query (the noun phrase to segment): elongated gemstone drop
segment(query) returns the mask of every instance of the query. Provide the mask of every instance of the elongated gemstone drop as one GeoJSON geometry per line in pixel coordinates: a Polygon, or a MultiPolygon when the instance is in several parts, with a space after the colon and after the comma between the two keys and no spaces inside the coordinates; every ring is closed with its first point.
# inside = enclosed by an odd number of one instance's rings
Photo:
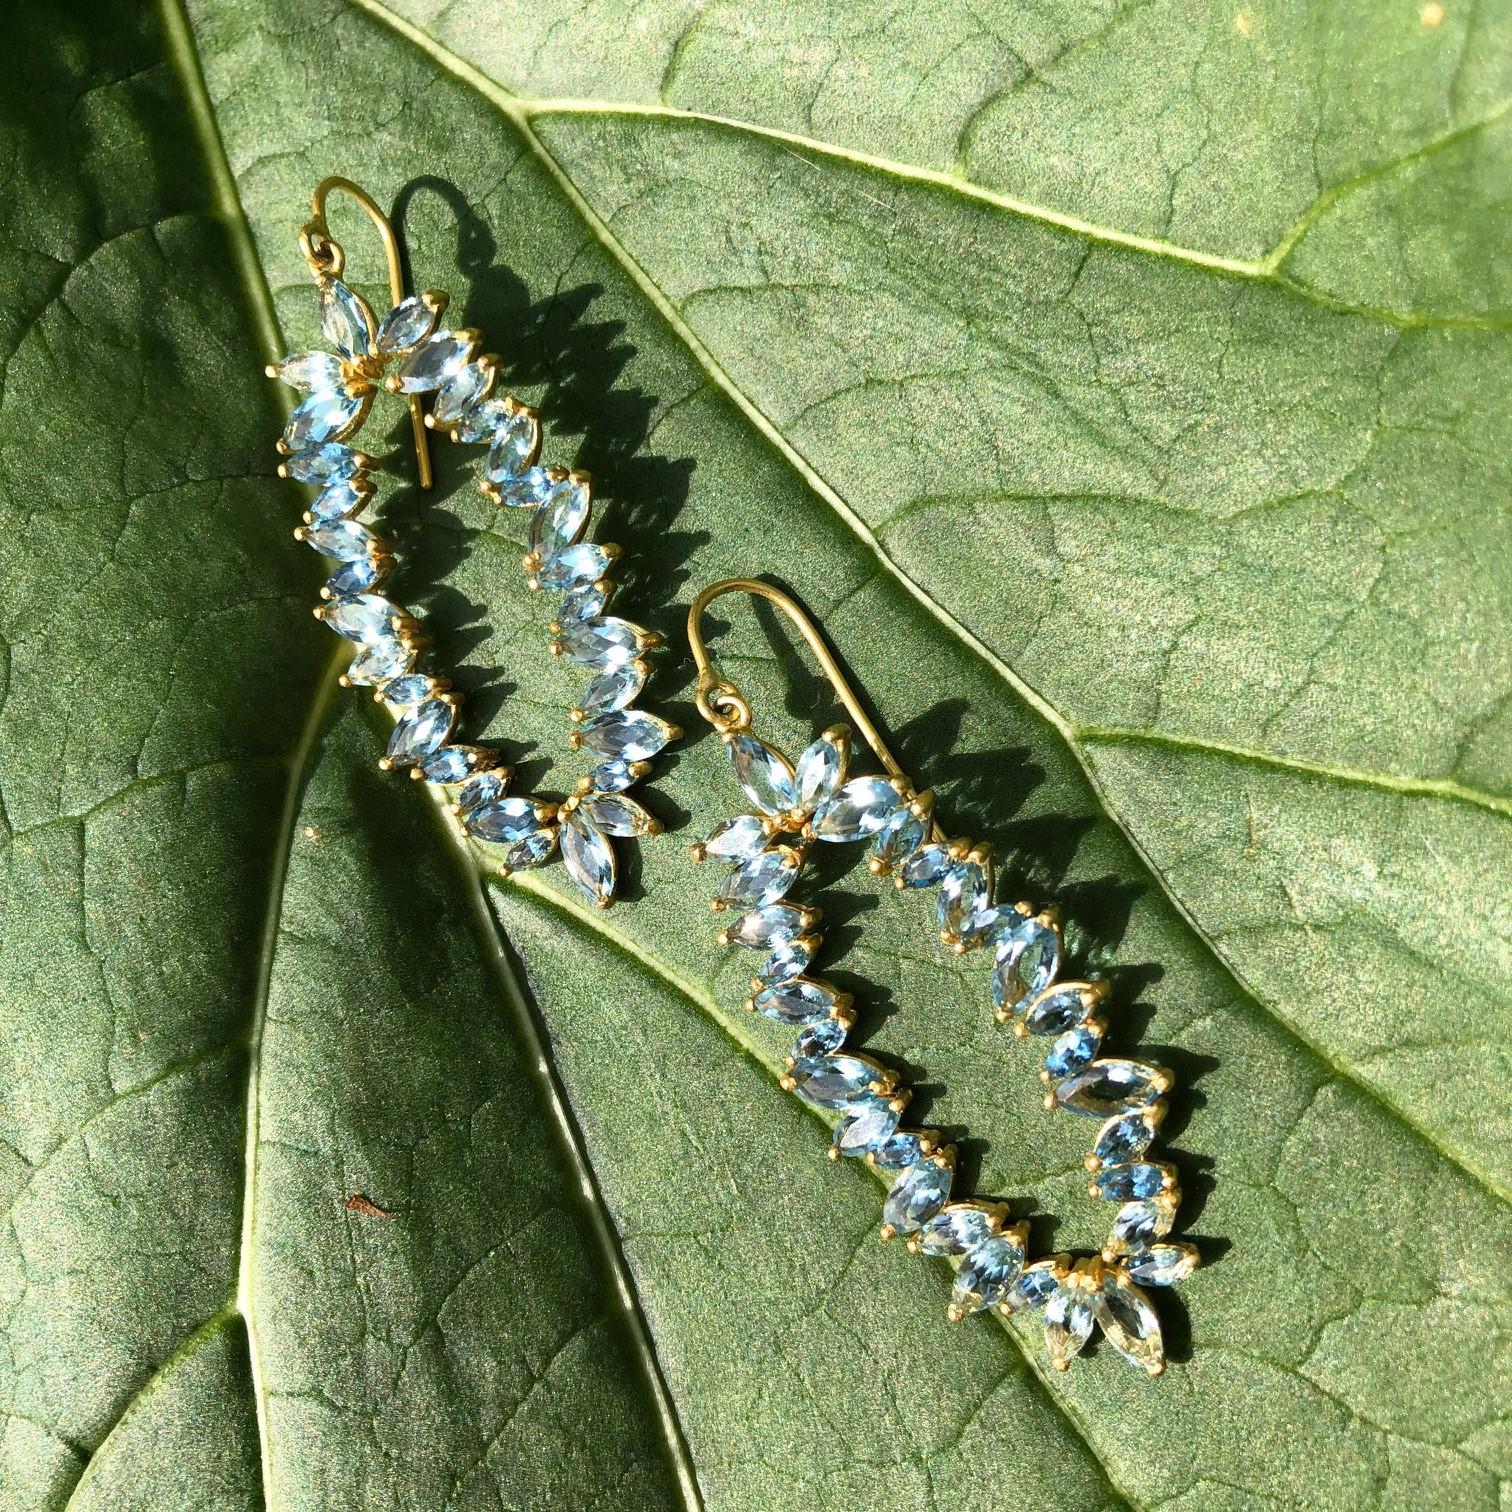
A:
{"type": "Polygon", "coordinates": [[[463,745],[448,745],[440,748],[420,763],[421,776],[428,782],[443,785],[453,785],[463,782],[475,769],[479,761],[487,758],[486,754],[475,747],[463,745]]]}
{"type": "Polygon", "coordinates": [[[386,754],[387,759],[393,767],[409,767],[425,759],[449,739],[457,712],[451,702],[441,699],[430,699],[410,710],[399,720],[391,736],[386,754]]]}
{"type": "Polygon", "coordinates": [[[1004,1011],[1013,1011],[1022,1000],[1040,993],[1052,982],[1060,967],[1061,945],[1059,931],[1035,918],[1023,918],[1020,923],[999,934],[996,946],[994,1001],[1004,1011]]]}
{"type": "Polygon", "coordinates": [[[1101,1031],[1096,1024],[1082,1024],[1059,1035],[1052,1045],[1046,1059],[1045,1068],[1052,1079],[1060,1079],[1080,1070],[1095,1058],[1101,1042],[1101,1031]]]}
{"type": "Polygon", "coordinates": [[[1099,1132],[1093,1147],[1092,1155],[1103,1165],[1115,1165],[1137,1160],[1147,1152],[1156,1134],[1156,1121],[1147,1109],[1120,1115],[1109,1120],[1099,1132]]]}
{"type": "Polygon", "coordinates": [[[789,1074],[792,1090],[815,1106],[830,1109],[841,1109],[871,1091],[878,1084],[885,1084],[887,1079],[881,1067],[861,1057],[841,1054],[796,1061],[789,1074]]]}
{"type": "Polygon", "coordinates": [[[904,859],[912,854],[926,839],[929,827],[928,821],[905,808],[899,810],[892,820],[876,833],[872,843],[872,854],[883,874],[893,873],[904,859]]]}
{"type": "Polygon", "coordinates": [[[1023,1270],[1024,1250],[1016,1238],[1000,1234],[968,1248],[958,1270],[950,1301],[950,1316],[955,1320],[1004,1300],[1023,1270]]]}
{"type": "Polygon", "coordinates": [[[917,1246],[921,1253],[938,1256],[959,1255],[991,1238],[993,1230],[989,1215],[985,1210],[970,1204],[950,1204],[922,1225],[917,1246]]]}
{"type": "Polygon", "coordinates": [[[584,722],[579,732],[583,746],[605,758],[634,762],[648,759],[664,749],[672,737],[672,727],[658,717],[637,709],[625,709],[602,714],[584,722]]]}
{"type": "Polygon", "coordinates": [[[737,782],[753,805],[768,816],[782,814],[794,807],[796,802],[793,770],[782,754],[750,734],[742,733],[733,736],[727,744],[737,782]]]}
{"type": "Polygon", "coordinates": [[[353,448],[338,442],[327,442],[290,455],[281,466],[287,476],[298,482],[323,486],[332,482],[350,479],[361,471],[361,457],[353,448]]]}
{"type": "Polygon", "coordinates": [[[1060,1283],[1044,1305],[1046,1347],[1053,1366],[1064,1371],[1090,1338],[1094,1322],[1093,1306],[1089,1292],[1074,1284],[1080,1277],[1074,1274],[1060,1283]]]}
{"type": "Polygon", "coordinates": [[[609,793],[590,793],[580,801],[579,808],[594,827],[606,835],[625,838],[639,838],[656,833],[660,826],[650,813],[639,803],[621,794],[609,793]]]}
{"type": "Polygon", "coordinates": [[[819,946],[818,936],[811,934],[802,934],[777,944],[758,967],[756,975],[765,984],[780,982],[806,973],[819,946]]]}
{"type": "Polygon", "coordinates": [[[703,843],[701,848],[704,855],[729,861],[745,861],[758,854],[767,844],[767,834],[760,817],[743,815],[722,821],[703,843]]]}
{"type": "Polygon", "coordinates": [[[601,674],[590,683],[580,698],[578,708],[584,715],[594,715],[623,709],[633,702],[643,688],[647,674],[646,663],[631,660],[601,674]]]}
{"type": "Polygon", "coordinates": [[[925,1144],[923,1136],[915,1132],[899,1130],[872,1153],[873,1162],[878,1170],[898,1170],[916,1164],[925,1158],[925,1144]]]}
{"type": "Polygon", "coordinates": [[[1168,1234],[1175,1219],[1176,1204],[1167,1193],[1154,1198],[1126,1203],[1115,1217],[1110,1233],[1110,1248],[1114,1250],[1143,1248],[1168,1234]]]}
{"type": "Polygon", "coordinates": [[[835,1007],[839,995],[828,984],[802,978],[794,978],[764,988],[751,999],[751,1007],[763,1016],[789,1024],[814,1023],[827,1017],[835,1007]]]}
{"type": "Polygon", "coordinates": [[[386,356],[394,356],[406,351],[428,337],[435,326],[438,316],[428,305],[417,296],[411,295],[402,300],[385,314],[378,328],[376,343],[378,350],[386,356]]]}
{"type": "Polygon", "coordinates": [[[432,405],[432,413],[437,424],[448,425],[457,422],[468,409],[485,395],[494,378],[494,371],[490,363],[474,361],[465,364],[454,371],[438,389],[432,405]]]}
{"type": "Polygon", "coordinates": [[[1093,1195],[1120,1203],[1151,1198],[1175,1183],[1175,1168],[1163,1163],[1142,1161],[1119,1165],[1102,1166],[1094,1175],[1091,1185],[1093,1195]]]}
{"type": "Polygon", "coordinates": [[[563,625],[595,619],[603,616],[612,590],[608,580],[602,578],[597,581],[578,586],[567,593],[558,609],[557,622],[563,625]]]}
{"type": "Polygon", "coordinates": [[[544,503],[554,485],[545,468],[531,465],[516,476],[507,476],[497,480],[496,484],[499,501],[504,506],[515,508],[537,508],[544,503]]]}
{"type": "Polygon", "coordinates": [[[567,547],[545,559],[535,573],[535,578],[543,588],[561,591],[598,580],[609,569],[610,557],[603,547],[590,543],[579,543],[567,547]]]}
{"type": "Polygon", "coordinates": [[[790,1053],[795,1062],[833,1054],[840,1050],[844,1043],[848,1032],[845,1024],[836,1018],[825,1018],[803,1028],[795,1039],[790,1053]]]}
{"type": "Polygon", "coordinates": [[[607,903],[613,896],[616,877],[614,851],[608,840],[585,821],[579,813],[573,812],[562,824],[559,839],[563,862],[569,874],[591,901],[600,905],[607,903]]]}
{"type": "Polygon", "coordinates": [[[799,870],[799,862],[795,852],[785,846],[763,852],[734,868],[721,887],[718,898],[733,907],[748,909],[761,909],[782,899],[796,880],[799,870]]]}
{"type": "Polygon", "coordinates": [[[481,808],[503,797],[507,789],[508,777],[507,769],[495,768],[475,775],[467,780],[457,795],[456,802],[460,817],[465,827],[468,819],[481,808]]]}
{"type": "Polygon", "coordinates": [[[1110,1267],[1104,1270],[1100,1285],[1092,1297],[1094,1315],[1108,1342],[1131,1364],[1152,1374],[1159,1374],[1164,1367],[1163,1342],[1159,1319],[1145,1294],[1117,1268],[1110,1267]]]}
{"type": "Polygon", "coordinates": [[[838,728],[833,731],[828,731],[809,745],[800,755],[794,765],[793,787],[796,806],[810,812],[831,797],[842,782],[848,758],[848,736],[838,728]]]}
{"type": "Polygon", "coordinates": [[[512,844],[541,828],[535,801],[521,797],[505,797],[482,801],[464,810],[463,826],[468,833],[481,840],[497,844],[512,844]]]}
{"type": "Polygon", "coordinates": [[[863,777],[846,783],[816,811],[813,829],[818,839],[833,842],[853,841],[873,835],[886,826],[905,803],[890,781],[873,777],[863,777]]]}
{"type": "Polygon", "coordinates": [[[638,626],[619,618],[606,617],[573,624],[564,624],[560,635],[555,643],[570,660],[597,669],[609,669],[635,658],[642,647],[642,632],[638,626]]]}
{"type": "Polygon", "coordinates": [[[888,1098],[878,1094],[868,1094],[850,1105],[843,1114],[834,1131],[833,1144],[842,1156],[860,1156],[882,1144],[895,1133],[901,1114],[892,1107],[888,1098]]]}
{"type": "Polygon", "coordinates": [[[952,864],[942,877],[937,902],[937,927],[942,936],[951,940],[959,939],[966,921],[987,908],[991,900],[990,880],[984,867],[974,860],[962,860],[952,864]]]}
{"type": "Polygon", "coordinates": [[[365,301],[339,279],[329,278],[322,280],[317,291],[323,331],[326,337],[342,356],[351,359],[366,355],[370,350],[375,324],[372,312],[365,301]]]}
{"type": "Polygon", "coordinates": [[[412,669],[419,654],[391,633],[362,645],[349,665],[346,675],[349,682],[355,685],[382,685],[412,669]]]}
{"type": "Polygon", "coordinates": [[[393,562],[389,557],[375,555],[369,558],[338,563],[333,569],[325,584],[327,592],[335,597],[346,596],[377,587],[392,572],[393,562]]]}
{"type": "Polygon", "coordinates": [[[1024,1011],[1024,1024],[1031,1035],[1058,1035],[1082,1022],[1095,1006],[1097,995],[1086,983],[1063,983],[1044,991],[1028,1001],[1024,1011]]]}
{"type": "Polygon", "coordinates": [[[1166,1085],[1164,1075],[1153,1067],[1129,1060],[1109,1059],[1095,1061],[1056,1086],[1054,1095],[1057,1106],[1079,1115],[1103,1119],[1148,1106],[1159,1098],[1166,1085]]]}
{"type": "Polygon", "coordinates": [[[783,903],[774,903],[743,914],[736,922],[722,933],[728,943],[765,950],[794,938],[802,933],[804,916],[799,908],[783,903]]]}
{"type": "Polygon", "coordinates": [[[465,443],[491,442],[508,423],[510,412],[504,400],[497,396],[476,402],[466,408],[454,424],[454,434],[458,440],[465,443]]]}
{"type": "Polygon", "coordinates": [[[1124,1270],[1132,1280],[1141,1285],[1167,1286],[1175,1284],[1187,1278],[1197,1266],[1199,1257],[1196,1248],[1188,1243],[1159,1243],[1132,1253],[1122,1262],[1124,1270]]]}
{"type": "Polygon", "coordinates": [[[352,641],[370,643],[392,637],[394,624],[402,612],[387,599],[375,594],[363,593],[321,605],[317,616],[337,634],[352,641]]]}
{"type": "MultiPolygon", "coordinates": [[[[495,435],[484,468],[484,476],[492,482],[501,485],[524,474],[537,455],[540,435],[538,423],[533,415],[524,411],[518,411],[507,418],[495,435]]],[[[532,505],[538,504],[541,499],[530,499],[532,505]]],[[[543,473],[541,483],[547,483],[543,473]]]]}
{"type": "Polygon", "coordinates": [[[276,367],[275,376],[287,385],[303,391],[332,390],[339,388],[344,380],[341,360],[334,355],[323,351],[310,351],[286,356],[276,367]]]}
{"type": "Polygon", "coordinates": [[[339,440],[353,427],[365,412],[369,400],[339,391],[326,390],[313,392],[300,402],[291,415],[283,433],[284,444],[294,453],[339,440]]]}
{"type": "Polygon", "coordinates": [[[949,847],[943,843],[933,843],[916,848],[897,869],[897,879],[906,888],[916,889],[935,886],[945,877],[952,864],[952,858],[949,847]]]}
{"type": "Polygon", "coordinates": [[[376,547],[378,539],[369,528],[355,521],[343,519],[328,524],[311,526],[303,531],[303,542],[322,555],[336,560],[353,561],[368,557],[376,547]]]}
{"type": "Polygon", "coordinates": [[[382,701],[392,709],[405,709],[421,703],[437,689],[436,680],[426,674],[410,673],[393,679],[381,686],[382,701]]]}
{"type": "Polygon", "coordinates": [[[310,503],[306,518],[315,524],[326,524],[346,517],[358,511],[367,501],[371,494],[371,488],[349,479],[343,479],[330,484],[310,503]]]}
{"type": "Polygon", "coordinates": [[[634,784],[639,775],[634,765],[620,757],[600,762],[589,774],[589,781],[593,790],[607,793],[624,791],[634,784]]]}
{"type": "Polygon", "coordinates": [[[902,1171],[891,1188],[883,1209],[883,1222],[895,1233],[907,1234],[916,1232],[939,1212],[949,1198],[952,1174],[948,1166],[931,1159],[924,1159],[902,1171]]]}
{"type": "Polygon", "coordinates": [[[400,393],[421,393],[435,390],[450,379],[471,356],[471,341],[441,330],[399,359],[393,370],[400,393]]]}
{"type": "Polygon", "coordinates": [[[546,501],[532,518],[530,530],[530,549],[544,559],[552,557],[578,541],[587,522],[591,507],[588,486],[580,480],[567,478],[554,485],[546,501]]]}
{"type": "Polygon", "coordinates": [[[1066,1273],[1065,1257],[1053,1256],[1038,1260],[1025,1268],[1004,1299],[1013,1311],[1042,1307],[1057,1291],[1066,1273]]]}

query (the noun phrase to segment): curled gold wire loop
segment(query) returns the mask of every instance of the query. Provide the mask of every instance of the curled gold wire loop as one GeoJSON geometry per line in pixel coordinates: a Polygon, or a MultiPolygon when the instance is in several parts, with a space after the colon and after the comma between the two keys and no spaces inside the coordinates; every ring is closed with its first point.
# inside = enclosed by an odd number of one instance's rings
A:
{"type": "Polygon", "coordinates": [[[697,595],[688,609],[687,636],[698,676],[696,703],[701,716],[720,733],[737,733],[751,727],[751,707],[734,683],[719,674],[703,636],[702,619],[708,607],[723,596],[739,593],[767,601],[777,607],[798,630],[855,727],[889,775],[912,786],[910,778],[893,756],[846,678],[836,658],[805,609],[791,596],[768,583],[749,579],[725,579],[708,586],[697,595]]]}
{"type": "MultiPolygon", "coordinates": [[[[312,271],[319,278],[341,278],[345,268],[345,251],[330,232],[327,220],[327,201],[331,193],[340,191],[353,199],[368,216],[378,233],[384,249],[392,305],[398,305],[406,294],[402,254],[392,223],[373,198],[357,184],[339,175],[332,175],[322,180],[312,193],[311,216],[299,236],[300,249],[312,271]]],[[[433,480],[427,435],[420,397],[412,394],[409,399],[419,484],[422,489],[430,489],[433,480]]]]}

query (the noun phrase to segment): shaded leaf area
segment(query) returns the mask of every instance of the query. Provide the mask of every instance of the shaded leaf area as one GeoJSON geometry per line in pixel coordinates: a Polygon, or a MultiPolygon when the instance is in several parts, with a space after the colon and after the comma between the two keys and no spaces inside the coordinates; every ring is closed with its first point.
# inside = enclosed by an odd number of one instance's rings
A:
{"type": "MultiPolygon", "coordinates": [[[[1496,1199],[1381,1100],[1338,1046],[1320,1057],[1251,996],[1152,879],[1055,726],[1006,684],[1004,672],[919,601],[696,343],[626,249],[651,212],[628,201],[598,226],[564,174],[497,105],[390,28],[342,7],[239,20],[232,8],[205,6],[194,17],[238,188],[287,328],[310,332],[312,299],[291,235],[308,184],[337,165],[400,206],[420,284],[448,286],[504,358],[509,386],[545,412],[547,460],[594,470],[605,502],[600,535],[627,545],[623,612],[673,634],[690,589],[724,574],[778,571],[829,627],[920,780],[938,788],[953,826],[992,838],[1007,869],[1004,890],[1063,902],[1080,962],[1114,972],[1117,1045],[1143,1044],[1176,1067],[1186,1090],[1175,1127],[1191,1226],[1211,1262],[1166,1309],[1177,1367],[1155,1387],[1102,1354],[1061,1380],[1025,1375],[1018,1341],[986,1321],[945,1330],[946,1275],[862,1245],[856,1201],[876,1212],[881,1190],[859,1171],[822,1165],[823,1128],[798,1117],[747,1060],[776,1069],[783,1046],[737,1009],[750,963],[717,955],[707,907],[712,877],[689,865],[679,846],[732,810],[736,794],[715,743],[693,740],[648,797],[674,836],[646,846],[614,914],[588,919],[561,895],[559,871],[495,896],[545,1015],[708,1499],[717,1506],[856,1493],[858,1472],[835,1435],[885,1434],[903,1505],[930,1505],[929,1445],[991,1483],[1049,1463],[1070,1505],[1113,1492],[1134,1504],[1251,1505],[1270,1497],[1338,1505],[1408,1505],[1426,1483],[1469,1505],[1492,1505],[1504,1464],[1491,1325],[1506,1308],[1496,1260],[1508,1232],[1496,1199]],[[1054,1401],[1086,1449],[1023,1413],[971,1409],[995,1379],[1054,1401]],[[757,1412],[728,1398],[746,1352],[779,1372],[757,1412]],[[916,1377],[951,1392],[938,1429],[919,1426],[908,1394],[916,1377]],[[327,74],[318,100],[300,82],[330,56],[362,56],[362,79],[327,74]],[[772,1274],[784,1255],[798,1274],[785,1303],[772,1274]],[[853,1275],[869,1277],[865,1318],[849,1304],[853,1275]],[[1447,1327],[1474,1358],[1442,1349],[1447,1327]]],[[[1084,1194],[1085,1129],[1042,1112],[1032,1062],[992,1025],[979,964],[941,959],[921,900],[886,897],[833,860],[823,873],[828,975],[859,995],[866,1041],[920,1084],[919,1115],[965,1141],[964,1180],[1034,1215],[1034,1248],[1094,1243],[1108,1219],[1084,1194]]],[[[525,788],[565,792],[582,767],[563,742],[577,676],[543,658],[547,611],[522,585],[523,521],[492,514],[448,450],[434,496],[395,490],[383,510],[407,557],[396,593],[427,608],[442,663],[470,694],[468,733],[501,738],[525,788]]],[[[825,690],[741,608],[720,643],[723,666],[749,687],[762,729],[790,744],[836,716],[825,690]]],[[[786,167],[734,174],[694,130],[680,138],[704,198],[668,187],[668,155],[642,161],[681,218],[690,259],[738,191],[759,214],[782,199],[786,167]]],[[[907,464],[895,413],[866,416],[878,476],[907,464]]],[[[686,667],[669,657],[651,699],[692,727],[686,667]]],[[[960,589],[998,603],[999,576],[952,563],[960,589]]],[[[785,361],[799,339],[754,316],[751,328],[785,361]]],[[[612,135],[593,138],[604,175],[628,174],[612,135]]],[[[870,323],[879,342],[901,327],[902,304],[870,323]]],[[[812,363],[847,355],[818,330],[812,363]]],[[[857,457],[861,419],[833,433],[857,457]]],[[[789,237],[825,251],[805,221],[789,237]]],[[[838,187],[828,230],[842,232],[838,187]]]]}

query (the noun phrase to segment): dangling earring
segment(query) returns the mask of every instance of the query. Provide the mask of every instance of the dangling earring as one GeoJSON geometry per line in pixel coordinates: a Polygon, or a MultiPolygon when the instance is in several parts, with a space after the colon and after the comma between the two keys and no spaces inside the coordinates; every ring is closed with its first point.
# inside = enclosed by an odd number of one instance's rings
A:
{"type": "Polygon", "coordinates": [[[1174,1167],[1147,1159],[1173,1079],[1165,1069],[1130,1060],[1097,1058],[1104,1026],[1095,1013],[1107,990],[1102,982],[1057,982],[1063,949],[1056,915],[1022,905],[994,909],[988,849],[949,839],[935,822],[933,796],[919,792],[887,748],[803,607],[765,582],[726,579],[705,589],[689,608],[688,635],[698,673],[697,707],[729,750],[736,780],[753,810],[721,822],[693,854],[730,865],[713,901],[714,911],[739,913],[718,935],[719,943],[751,947],[762,954],[746,1008],[798,1030],[781,1084],[817,1108],[837,1114],[831,1156],[860,1156],[892,1181],[884,1209],[883,1238],[904,1233],[909,1251],[960,1258],[948,1312],[952,1321],[993,1306],[1005,1315],[1037,1309],[1052,1365],[1065,1370],[1097,1327],[1127,1361],[1155,1375],[1165,1367],[1160,1321],[1143,1287],[1173,1284],[1189,1275],[1199,1258],[1191,1244],[1167,1241],[1180,1198],[1174,1167]],[[1004,1226],[1004,1205],[953,1196],[955,1153],[931,1132],[900,1127],[909,1096],[894,1070],[844,1047],[855,1018],[849,997],[809,972],[821,945],[816,911],[788,900],[813,842],[870,844],[869,868],[908,887],[938,886],[937,921],[943,941],[959,952],[992,947],[997,1014],[1025,1036],[1054,1036],[1043,1077],[1052,1086],[1046,1104],[1102,1121],[1087,1168],[1094,1175],[1090,1195],[1119,1202],[1106,1247],[1093,1256],[1053,1255],[1029,1262],[1026,1222],[1004,1226]],[[702,616],[711,603],[736,592],[775,604],[799,630],[883,774],[850,776],[850,730],[829,728],[793,761],[751,733],[751,706],[731,682],[717,673],[702,635],[702,616]]]}
{"type": "Polygon", "coordinates": [[[571,878],[598,907],[614,899],[618,867],[611,839],[654,835],[661,825],[625,791],[651,771],[650,759],[681,734],[674,725],[633,707],[649,672],[644,656],[660,642],[655,634],[604,612],[613,589],[608,574],[619,548],[584,541],[592,506],[587,475],[537,464],[541,432],[537,414],[509,397],[492,397],[498,359],[478,354],[478,333],[440,327],[448,300],[441,292],[405,296],[401,256],[391,224],[368,194],[349,180],[331,176],[318,185],[299,244],[317,282],[323,330],[335,351],[298,353],[266,371],[304,393],[279,440],[279,475],[319,488],[294,536],[336,563],[314,615],[357,648],[342,685],[368,685],[398,721],[380,765],[453,790],[450,810],[470,839],[501,850],[503,871],[541,865],[559,848],[571,878]],[[420,487],[433,483],[426,432],[438,428],[455,441],[487,444],[480,486],[497,504],[532,509],[526,565],[531,588],[561,593],[549,648],[597,674],[572,713],[571,747],[591,751],[599,762],[562,804],[507,793],[510,772],[493,747],[452,742],[463,699],[444,678],[421,668],[420,617],[377,592],[394,567],[393,546],[357,518],[372,501],[374,460],[351,445],[367,418],[378,383],[409,398],[420,487]],[[352,197],[373,221],[385,248],[393,308],[379,322],[363,298],[342,281],[345,253],[329,232],[324,205],[336,189],[352,197]],[[430,413],[421,408],[424,394],[435,395],[430,413]]]}

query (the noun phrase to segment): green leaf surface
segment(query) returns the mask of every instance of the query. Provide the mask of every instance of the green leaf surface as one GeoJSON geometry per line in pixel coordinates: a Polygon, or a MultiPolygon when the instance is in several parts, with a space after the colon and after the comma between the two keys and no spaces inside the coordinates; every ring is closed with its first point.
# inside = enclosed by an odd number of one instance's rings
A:
{"type": "MultiPolygon", "coordinates": [[[[1512,1468],[1506,1417],[1510,721],[1505,17],[1493,11],[1079,6],[982,18],[965,7],[416,5],[192,0],[187,10],[24,17],[0,67],[0,126],[14,190],[0,206],[0,580],[3,586],[0,1198],[0,1498],[8,1505],[365,1507],[1493,1507],[1512,1468]],[[1114,978],[1114,1033],[1177,1069],[1176,1152],[1205,1266],[1164,1309],[1175,1363],[1152,1383],[1102,1351],[1056,1378],[1029,1327],[943,1323],[948,1271],[874,1242],[881,1188],[861,1168],[829,1166],[823,1125],[775,1087],[784,1042],[739,1011],[743,965],[721,955],[686,844],[738,803],[722,752],[694,729],[680,606],[719,575],[779,574],[813,610],[953,827],[994,841],[1008,894],[1061,903],[1077,954],[1114,978]],[[667,823],[609,915],[583,909],[557,868],[500,883],[417,789],[376,773],[383,718],[336,683],[310,555],[289,541],[299,493],[271,477],[278,411],[260,364],[316,331],[297,235],[313,183],[334,171],[396,206],[419,286],[446,288],[547,422],[546,460],[588,467],[602,490],[601,537],[624,543],[623,609],[672,641],[648,700],[690,731],[647,799],[667,823]]],[[[992,1024],[980,963],[933,947],[926,899],[885,895],[859,868],[825,874],[828,975],[856,992],[868,1045],[909,1070],[928,1120],[962,1134],[973,1187],[1022,1200],[1039,1249],[1095,1245],[1107,1217],[1083,1193],[1084,1128],[1041,1111],[1032,1057],[992,1024]]],[[[520,577],[521,530],[470,489],[466,456],[443,447],[432,495],[390,479],[382,515],[405,563],[395,593],[424,610],[479,735],[504,741],[526,787],[571,788],[564,715],[582,679],[543,656],[546,614],[520,577]]],[[[721,604],[721,660],[750,693],[762,731],[792,746],[837,715],[825,688],[768,620],[721,604]]],[[[378,252],[355,213],[335,227],[376,299],[378,252]]],[[[411,466],[397,404],[363,438],[411,466]]]]}

